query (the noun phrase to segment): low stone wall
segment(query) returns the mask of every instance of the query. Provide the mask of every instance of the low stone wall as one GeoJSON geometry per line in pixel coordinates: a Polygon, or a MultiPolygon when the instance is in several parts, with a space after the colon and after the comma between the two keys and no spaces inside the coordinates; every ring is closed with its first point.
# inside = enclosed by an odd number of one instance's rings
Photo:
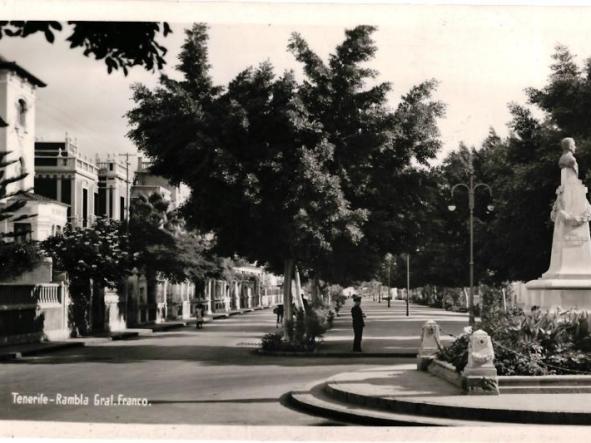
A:
{"type": "Polygon", "coordinates": [[[456,371],[455,367],[451,364],[437,359],[433,359],[427,367],[427,371],[432,374],[448,382],[453,385],[461,388],[463,387],[462,380],[462,376],[456,371]]]}
{"type": "Polygon", "coordinates": [[[0,284],[0,344],[5,345],[37,342],[47,340],[59,340],[67,338],[69,334],[67,323],[68,295],[65,285],[52,283],[24,285],[18,284],[0,284]]]}

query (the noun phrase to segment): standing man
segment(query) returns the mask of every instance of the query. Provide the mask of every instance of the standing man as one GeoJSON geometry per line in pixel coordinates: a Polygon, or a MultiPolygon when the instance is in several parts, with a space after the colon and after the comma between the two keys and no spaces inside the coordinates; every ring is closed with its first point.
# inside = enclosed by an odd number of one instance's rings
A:
{"type": "Polygon", "coordinates": [[[361,301],[361,297],[354,295],[353,297],[354,305],[352,309],[351,308],[352,321],[354,333],[353,352],[361,352],[361,344],[363,329],[365,325],[364,320],[364,315],[362,310],[360,306],[361,301]]]}

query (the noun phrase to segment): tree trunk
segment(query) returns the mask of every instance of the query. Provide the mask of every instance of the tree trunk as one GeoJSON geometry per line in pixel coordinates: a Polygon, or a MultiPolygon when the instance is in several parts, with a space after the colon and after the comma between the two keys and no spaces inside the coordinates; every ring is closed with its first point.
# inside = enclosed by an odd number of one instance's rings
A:
{"type": "Polygon", "coordinates": [[[155,322],[157,317],[157,277],[156,272],[154,272],[146,269],[147,302],[148,306],[148,322],[155,322]]]}
{"type": "Polygon", "coordinates": [[[312,280],[311,284],[312,298],[312,304],[314,305],[318,305],[321,303],[320,296],[320,286],[318,277],[314,277],[312,280]]]}
{"type": "Polygon", "coordinates": [[[285,339],[289,341],[291,340],[291,336],[288,325],[291,321],[293,316],[292,303],[291,285],[292,279],[292,273],[294,266],[294,259],[287,259],[285,262],[284,271],[283,294],[283,300],[284,316],[283,320],[284,330],[284,335],[285,339]]]}
{"type": "Polygon", "coordinates": [[[303,301],[301,286],[300,275],[297,266],[294,266],[295,282],[295,298],[296,306],[300,309],[305,313],[305,309],[303,301]]]}

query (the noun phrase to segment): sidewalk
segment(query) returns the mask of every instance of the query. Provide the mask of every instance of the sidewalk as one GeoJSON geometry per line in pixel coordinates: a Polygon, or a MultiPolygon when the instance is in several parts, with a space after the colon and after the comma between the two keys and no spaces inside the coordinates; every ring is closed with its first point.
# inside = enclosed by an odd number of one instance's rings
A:
{"type": "Polygon", "coordinates": [[[376,367],[358,371],[337,374],[320,383],[304,387],[300,390],[290,392],[289,398],[295,408],[312,414],[356,424],[371,425],[473,426],[529,424],[546,425],[587,425],[591,423],[591,393],[542,393],[483,395],[466,395],[458,388],[428,373],[418,371],[414,363],[376,367]]]}
{"type": "MultiPolygon", "coordinates": [[[[101,343],[118,340],[122,340],[135,339],[153,335],[154,333],[165,332],[186,327],[196,328],[196,319],[192,318],[187,320],[169,321],[157,323],[144,324],[128,328],[122,331],[116,331],[100,335],[72,338],[61,341],[7,345],[0,346],[0,362],[16,360],[23,357],[54,352],[66,349],[78,347],[83,347],[90,344],[101,343]]],[[[226,318],[232,315],[244,314],[258,311],[265,308],[254,308],[238,311],[232,311],[227,314],[210,315],[204,317],[204,323],[208,323],[212,322],[216,319],[226,318]]]]}
{"type": "MultiPolygon", "coordinates": [[[[415,356],[418,349],[422,325],[428,320],[435,320],[441,328],[441,339],[443,344],[450,344],[454,338],[448,334],[458,335],[468,323],[468,315],[464,313],[451,312],[440,309],[410,304],[409,317],[406,317],[406,303],[401,300],[393,300],[389,309],[385,300],[379,303],[366,298],[362,300],[361,307],[366,316],[362,344],[362,355],[369,355],[415,356]]],[[[318,350],[318,353],[359,355],[351,352],[353,339],[352,321],[350,311],[353,303],[349,299],[346,304],[341,308],[339,317],[335,317],[334,327],[326,333],[318,350]]]]}

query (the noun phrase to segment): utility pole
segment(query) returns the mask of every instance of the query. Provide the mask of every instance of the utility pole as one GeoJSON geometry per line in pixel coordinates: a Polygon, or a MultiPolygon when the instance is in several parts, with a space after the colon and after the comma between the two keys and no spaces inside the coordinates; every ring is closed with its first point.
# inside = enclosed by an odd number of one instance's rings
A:
{"type": "Polygon", "coordinates": [[[388,254],[386,258],[387,266],[388,266],[387,271],[387,278],[388,282],[387,297],[388,308],[392,307],[391,306],[391,279],[390,279],[392,256],[388,254]]]}
{"type": "Polygon", "coordinates": [[[409,314],[409,308],[410,288],[410,255],[408,252],[406,255],[406,268],[407,280],[406,284],[407,288],[406,299],[406,315],[408,318],[409,314]]]}
{"type": "MultiPolygon", "coordinates": [[[[126,219],[125,221],[126,233],[129,238],[130,204],[130,164],[129,160],[130,156],[137,156],[137,154],[127,152],[119,154],[119,156],[125,157],[126,165],[126,206],[125,211],[126,219]]],[[[129,317],[130,312],[129,299],[130,301],[129,292],[129,285],[128,278],[125,278],[124,281],[125,304],[126,320],[126,324],[129,317]]]]}
{"type": "Polygon", "coordinates": [[[117,155],[121,156],[126,158],[126,189],[127,193],[126,198],[126,219],[127,233],[129,233],[130,204],[130,164],[129,160],[130,156],[136,157],[138,154],[126,152],[128,153],[123,153],[117,155]]]}

